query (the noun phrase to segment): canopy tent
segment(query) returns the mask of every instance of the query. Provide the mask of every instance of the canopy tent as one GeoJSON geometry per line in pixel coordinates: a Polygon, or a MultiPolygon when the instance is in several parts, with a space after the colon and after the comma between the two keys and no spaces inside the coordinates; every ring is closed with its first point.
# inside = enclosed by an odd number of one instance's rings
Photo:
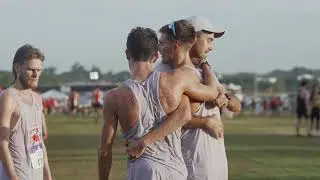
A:
{"type": "Polygon", "coordinates": [[[58,100],[64,100],[68,99],[68,96],[65,94],[59,91],[53,89],[51,90],[44,92],[46,93],[41,94],[41,95],[43,99],[47,99],[52,98],[58,100]]]}

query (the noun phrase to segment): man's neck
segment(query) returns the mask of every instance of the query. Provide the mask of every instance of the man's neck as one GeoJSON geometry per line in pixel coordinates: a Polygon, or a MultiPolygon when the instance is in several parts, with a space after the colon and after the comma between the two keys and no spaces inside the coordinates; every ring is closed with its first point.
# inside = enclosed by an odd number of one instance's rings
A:
{"type": "Polygon", "coordinates": [[[152,65],[150,63],[144,62],[136,62],[136,64],[135,62],[131,68],[131,79],[138,81],[144,81],[153,71],[152,65]]]}
{"type": "Polygon", "coordinates": [[[170,64],[170,67],[173,69],[177,69],[183,66],[187,66],[194,67],[194,66],[190,58],[189,53],[184,53],[186,54],[182,54],[178,55],[177,60],[171,61],[174,63],[170,64]]]}
{"type": "Polygon", "coordinates": [[[14,84],[13,82],[12,88],[13,87],[19,91],[19,92],[23,93],[27,93],[31,91],[33,89],[29,88],[26,88],[22,85],[20,81],[17,80],[14,84]]]}
{"type": "Polygon", "coordinates": [[[189,54],[191,59],[199,59],[199,57],[198,57],[196,52],[192,49],[191,49],[189,54]]]}

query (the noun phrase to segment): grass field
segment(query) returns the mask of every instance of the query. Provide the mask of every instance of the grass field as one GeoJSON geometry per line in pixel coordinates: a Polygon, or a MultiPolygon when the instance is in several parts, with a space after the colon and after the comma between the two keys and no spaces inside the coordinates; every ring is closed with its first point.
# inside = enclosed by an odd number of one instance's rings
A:
{"type": "MultiPolygon", "coordinates": [[[[225,120],[225,125],[226,131],[225,140],[229,165],[229,180],[250,180],[254,179],[261,180],[308,180],[320,180],[320,138],[308,138],[304,137],[298,138],[294,136],[293,118],[277,118],[273,119],[252,117],[248,117],[244,119],[225,120]]],[[[49,159],[53,175],[55,180],[91,180],[98,179],[97,172],[97,148],[99,141],[100,128],[102,123],[98,124],[93,124],[93,119],[77,117],[73,118],[55,115],[57,116],[47,116],[49,132],[49,137],[46,143],[48,149],[49,159]]],[[[112,170],[110,179],[115,180],[121,180],[125,179],[126,173],[126,158],[122,144],[122,138],[120,135],[115,141],[112,170]]]]}

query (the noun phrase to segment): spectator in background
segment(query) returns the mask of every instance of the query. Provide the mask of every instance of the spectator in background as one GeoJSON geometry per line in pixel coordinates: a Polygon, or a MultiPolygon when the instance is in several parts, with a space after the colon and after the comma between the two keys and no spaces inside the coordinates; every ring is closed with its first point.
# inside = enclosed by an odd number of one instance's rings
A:
{"type": "Polygon", "coordinates": [[[75,115],[76,114],[78,110],[80,97],[79,93],[73,90],[73,92],[72,90],[69,96],[69,100],[70,112],[71,115],[75,115]]]}
{"type": "Polygon", "coordinates": [[[98,123],[100,115],[101,112],[102,114],[103,106],[103,96],[104,96],[102,91],[98,88],[100,87],[96,87],[92,93],[91,97],[92,107],[93,108],[96,115],[96,123],[98,123]]]}
{"type": "Polygon", "coordinates": [[[316,130],[318,135],[320,135],[320,123],[319,125],[320,117],[320,92],[318,87],[316,86],[318,85],[313,85],[310,98],[311,108],[310,121],[308,133],[308,136],[312,136],[312,130],[314,122],[315,119],[316,121],[316,130]]]}
{"type": "Polygon", "coordinates": [[[309,100],[310,94],[307,88],[308,83],[307,80],[302,80],[300,84],[300,86],[297,93],[297,99],[296,116],[297,119],[296,124],[296,135],[298,136],[302,136],[300,135],[300,131],[301,119],[303,118],[306,120],[308,120],[308,114],[309,100]]]}

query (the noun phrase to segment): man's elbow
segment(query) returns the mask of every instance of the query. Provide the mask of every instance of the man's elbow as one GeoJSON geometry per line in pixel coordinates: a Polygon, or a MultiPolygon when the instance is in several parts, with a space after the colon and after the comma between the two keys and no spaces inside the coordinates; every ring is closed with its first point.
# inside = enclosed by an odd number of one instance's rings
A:
{"type": "Polygon", "coordinates": [[[215,101],[218,97],[219,96],[219,92],[218,89],[214,89],[216,90],[211,91],[211,95],[210,95],[212,99],[211,100],[211,101],[215,101]]]}
{"type": "Polygon", "coordinates": [[[240,106],[238,107],[228,107],[228,110],[234,112],[235,113],[239,113],[241,111],[241,107],[240,106]]]}
{"type": "Polygon", "coordinates": [[[241,106],[240,102],[230,100],[232,101],[228,104],[227,109],[233,112],[237,113],[241,111],[241,106]]]}

